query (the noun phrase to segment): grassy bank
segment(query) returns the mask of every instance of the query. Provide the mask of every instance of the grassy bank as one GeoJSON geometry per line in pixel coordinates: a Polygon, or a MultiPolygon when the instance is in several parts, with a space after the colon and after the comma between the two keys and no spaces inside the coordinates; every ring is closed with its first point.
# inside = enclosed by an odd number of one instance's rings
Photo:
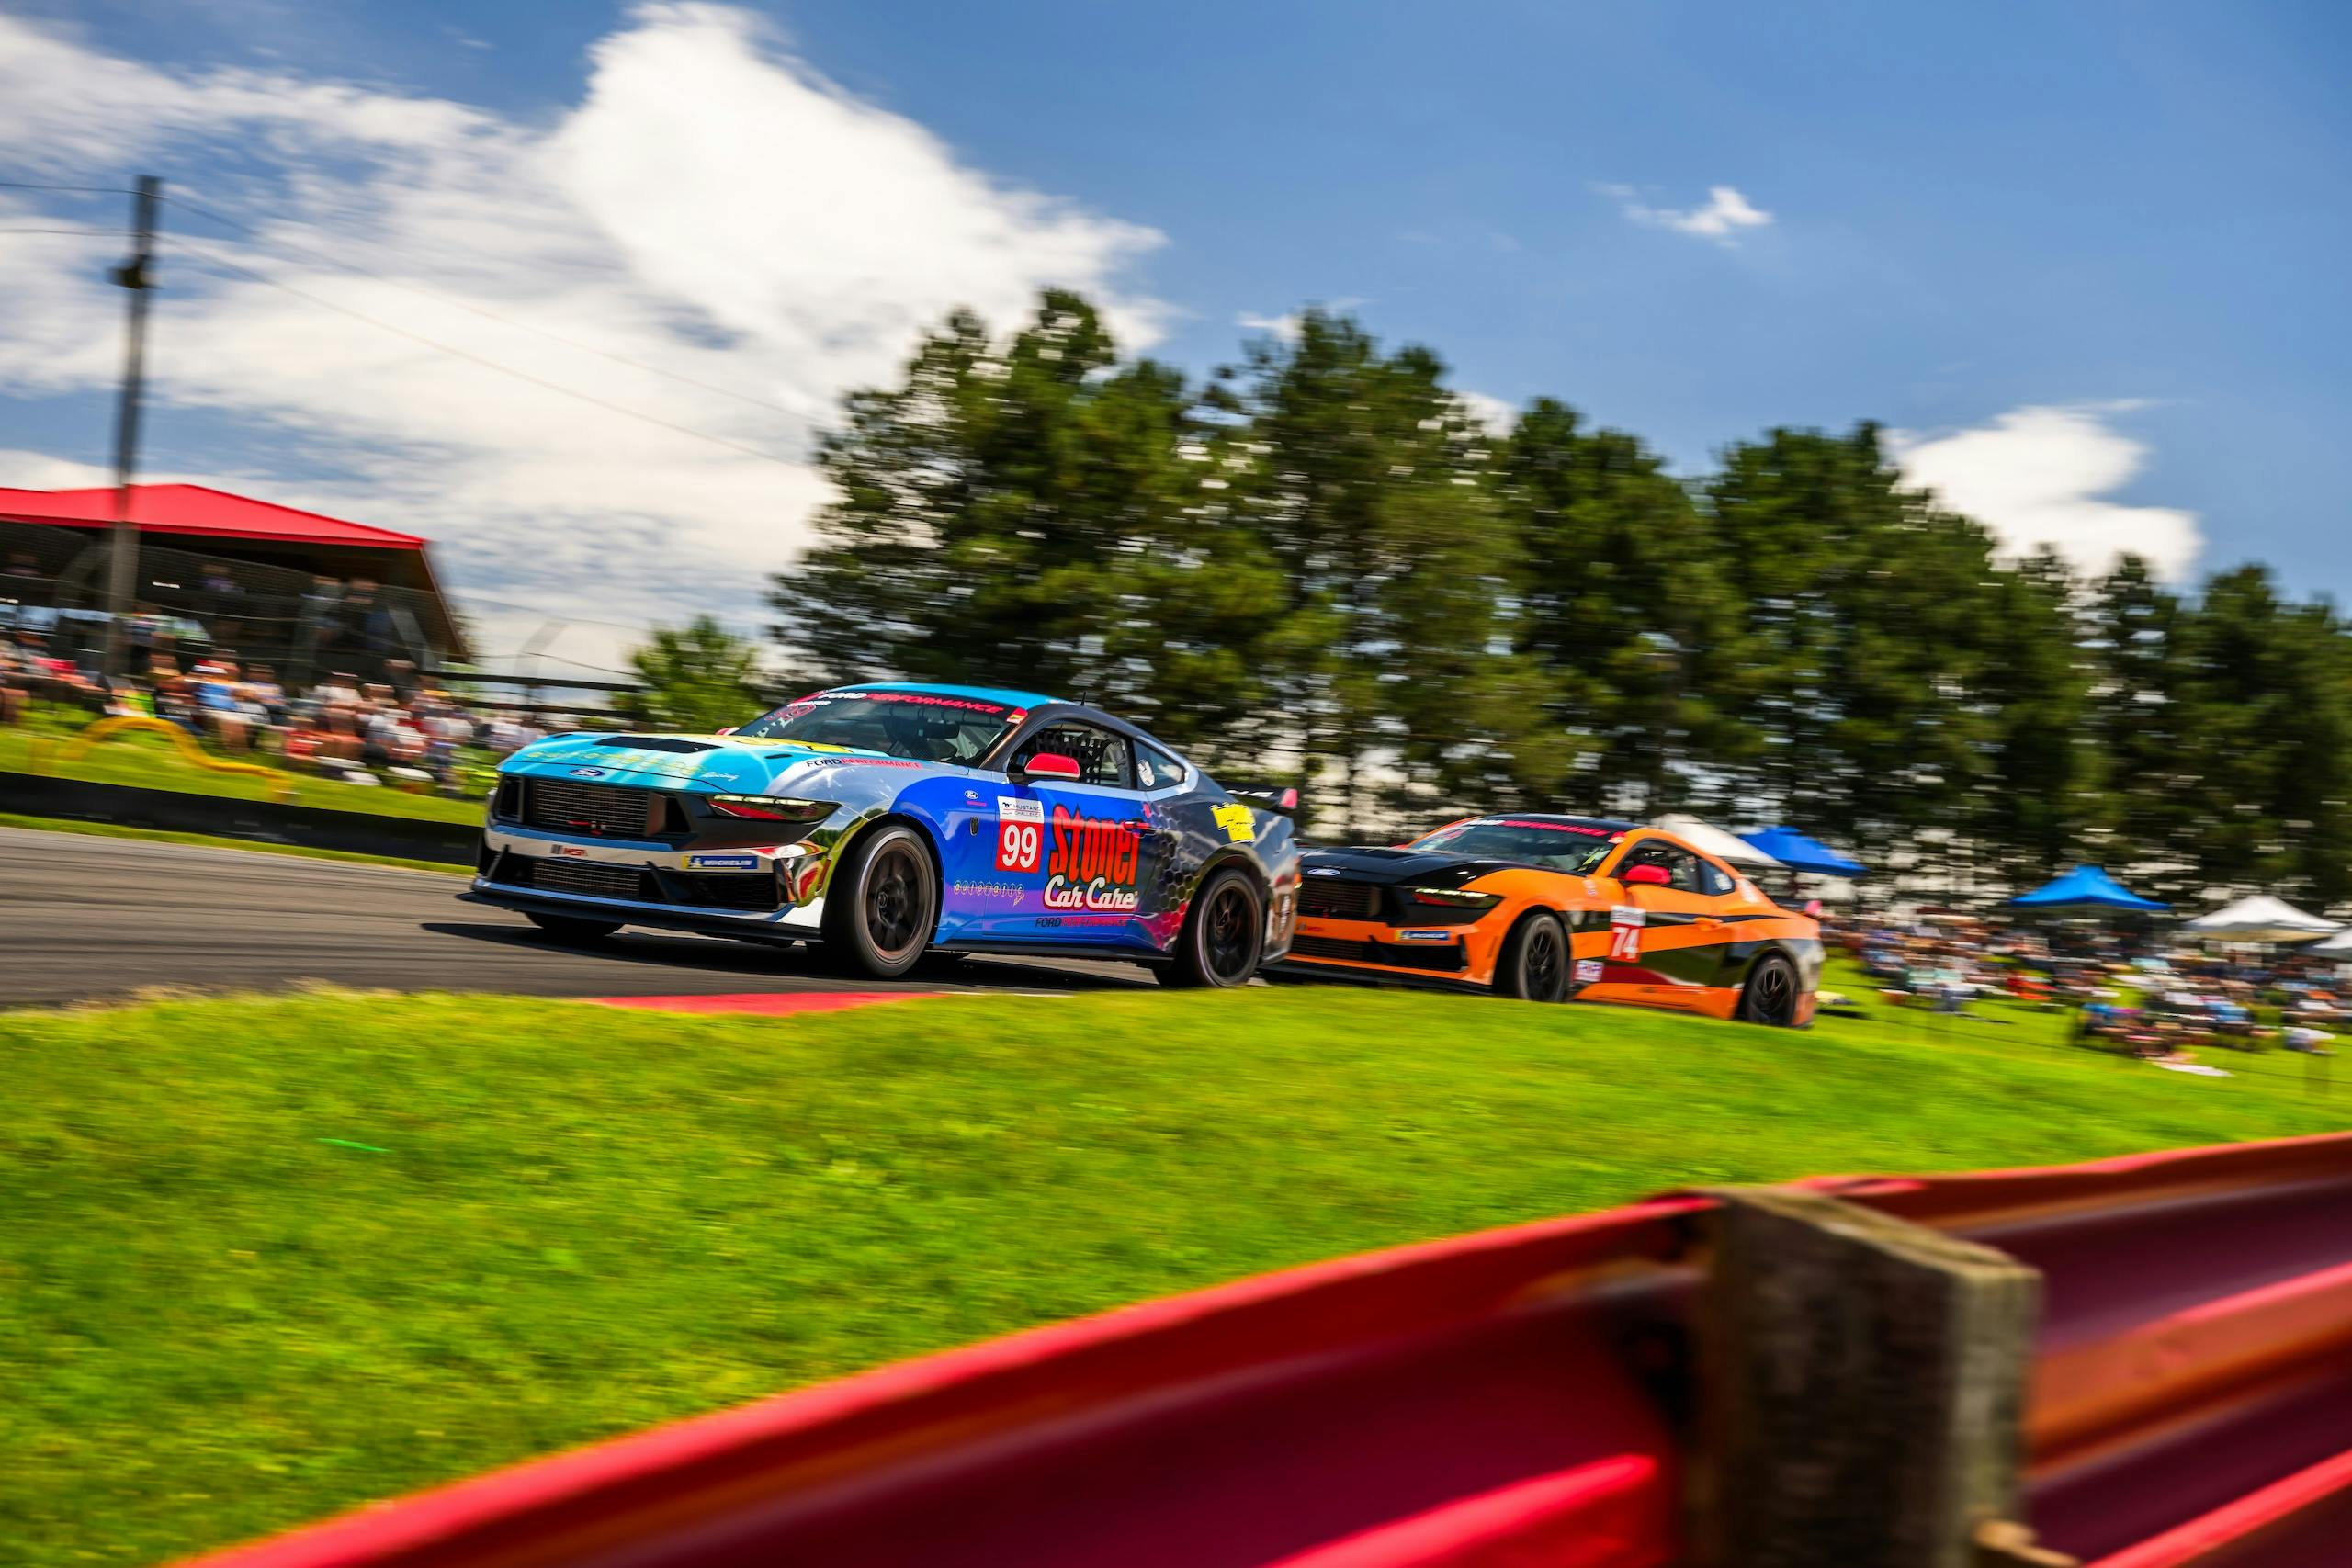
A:
{"type": "Polygon", "coordinates": [[[1289,987],[1238,994],[944,998],[804,1021],[691,1019],[503,998],[334,995],[163,1003],[117,1011],[0,1013],[0,1561],[141,1562],[249,1535],[524,1456],[1012,1328],[1326,1256],[1619,1201],[1681,1183],[1768,1180],[1830,1170],[1989,1167],[2335,1128],[2346,1118],[2272,1057],[2227,1080],[2190,1078],[2061,1046],[2050,1015],[1942,1024],[1878,1014],[1795,1035],[1611,1010],[1289,987]]]}
{"type": "MultiPolygon", "coordinates": [[[[213,772],[185,760],[168,738],[153,734],[128,734],[103,739],[73,762],[59,761],[58,751],[88,723],[86,716],[65,716],[45,709],[29,724],[0,728],[0,774],[34,773],[92,782],[255,801],[274,798],[270,780],[253,774],[213,772]],[[36,758],[37,747],[46,751],[46,758],[36,758]]],[[[469,824],[481,819],[481,802],[411,793],[387,786],[368,787],[288,771],[282,774],[292,784],[291,804],[404,818],[469,824]]],[[[266,762],[268,759],[216,752],[225,760],[266,762]]],[[[6,799],[6,777],[0,777],[0,801],[6,799]]]]}

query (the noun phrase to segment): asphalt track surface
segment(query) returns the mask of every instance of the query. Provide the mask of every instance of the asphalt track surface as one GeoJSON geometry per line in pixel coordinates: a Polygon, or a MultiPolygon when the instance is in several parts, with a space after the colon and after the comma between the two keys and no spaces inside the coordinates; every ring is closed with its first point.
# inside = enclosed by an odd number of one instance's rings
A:
{"type": "Polygon", "coordinates": [[[976,958],[950,966],[926,963],[899,983],[849,979],[828,974],[808,947],[785,950],[712,938],[632,930],[583,948],[556,945],[518,915],[458,901],[465,877],[269,853],[0,828],[0,1008],[119,998],[153,987],[208,992],[281,988],[311,980],[373,989],[481,991],[569,998],[845,991],[1067,991],[1154,985],[1142,967],[1114,963],[976,958]]]}

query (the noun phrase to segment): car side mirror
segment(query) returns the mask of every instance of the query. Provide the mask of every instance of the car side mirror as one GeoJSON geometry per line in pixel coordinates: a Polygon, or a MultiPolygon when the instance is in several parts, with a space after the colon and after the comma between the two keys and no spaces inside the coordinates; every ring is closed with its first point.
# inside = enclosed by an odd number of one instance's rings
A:
{"type": "Polygon", "coordinates": [[[1621,880],[1630,886],[1667,886],[1671,878],[1666,868],[1654,864],[1640,864],[1629,868],[1621,874],[1621,880]]]}
{"type": "Polygon", "coordinates": [[[718,728],[713,733],[717,736],[721,737],[728,736],[737,732],[738,727],[729,726],[718,728]]]}
{"type": "Polygon", "coordinates": [[[1025,762],[1017,761],[1008,770],[1008,777],[1016,783],[1026,783],[1033,779],[1042,778],[1076,783],[1082,777],[1079,763],[1069,756],[1051,753],[1038,753],[1028,758],[1025,762]]]}

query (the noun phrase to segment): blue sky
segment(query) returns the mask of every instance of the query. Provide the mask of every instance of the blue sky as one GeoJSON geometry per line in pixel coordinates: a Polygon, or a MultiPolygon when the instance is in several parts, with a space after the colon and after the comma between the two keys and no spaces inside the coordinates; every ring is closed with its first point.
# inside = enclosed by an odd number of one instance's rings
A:
{"type": "MultiPolygon", "coordinates": [[[[827,191],[791,196],[755,256],[819,269],[830,305],[887,339],[957,281],[956,237],[973,241],[974,299],[1005,300],[1059,266],[1125,304],[1159,355],[1199,370],[1235,355],[1244,320],[1272,320],[1306,300],[1348,301],[1376,333],[1437,346],[1466,390],[1511,401],[1550,392],[1653,440],[1687,470],[1771,423],[1841,426],[1868,416],[1907,433],[1917,473],[2011,532],[2046,527],[2087,555],[2136,540],[2198,570],[2259,557],[2301,591],[2352,590],[2352,534],[2336,522],[2351,477],[2352,332],[2340,259],[2352,250],[2352,116],[2339,85],[2352,61],[2352,15],[2330,5],[1365,5],[801,4],[764,7],[771,28],[737,51],[872,111],[883,142],[918,127],[961,175],[1016,201],[941,236],[920,230],[933,175],[884,147],[876,176],[905,180],[910,202],[849,233],[826,229],[827,191]],[[944,276],[901,277],[872,315],[824,257],[899,240],[843,270],[898,272],[908,250],[935,254],[944,276]],[[1024,223],[1023,200],[1050,204],[1065,221],[1005,267],[998,225],[1024,223]],[[1700,222],[1722,186],[1758,221],[1700,222]]],[[[753,203],[843,160],[834,130],[785,118],[727,146],[759,86],[695,12],[586,6],[216,2],[208,6],[33,5],[14,15],[91,62],[139,62],[219,86],[239,69],[476,111],[496,138],[556,146],[571,172],[662,135],[753,203]],[[591,55],[625,34],[644,62],[634,122],[591,55]],[[695,129],[652,101],[671,78],[684,98],[735,108],[695,129]]],[[[386,165],[382,149],[285,148],[331,122],[300,116],[257,144],[205,107],[179,132],[135,142],[52,129],[29,178],[156,167],[227,210],[283,216],[283,235],[385,264],[387,237],[426,245],[398,269],[435,288],[472,288],[459,240],[494,249],[493,230],[391,225],[381,204],[318,200],[319,179],[386,165]]],[[[438,446],[432,430],[318,424],[200,386],[165,386],[157,461],[291,483],[349,502],[390,481],[430,515],[414,479],[353,452],[438,446]]],[[[94,390],[55,378],[0,409],[0,448],[88,459],[104,451],[94,390]]],[[[709,194],[656,215],[661,240],[619,242],[634,276],[703,307],[729,286],[691,255],[709,194]]],[[[476,504],[459,575],[525,598],[552,586],[492,544],[497,507],[476,504]]],[[[808,359],[787,336],[735,364],[697,352],[685,374],[766,394],[808,359]]],[[[604,364],[594,390],[707,428],[707,405],[651,400],[604,364]]],[[[647,188],[619,185],[579,198],[611,231],[647,188]]],[[[799,437],[729,422],[722,433],[793,451],[799,437]]],[[[405,163],[394,180],[405,208],[434,177],[405,163]]],[[[814,374],[783,400],[820,404],[833,382],[814,374]]],[[[530,360],[533,371],[591,385],[581,367],[530,360]]],[[[510,278],[472,298],[525,299],[510,278]]],[[[502,478],[498,505],[529,499],[502,478]]]]}

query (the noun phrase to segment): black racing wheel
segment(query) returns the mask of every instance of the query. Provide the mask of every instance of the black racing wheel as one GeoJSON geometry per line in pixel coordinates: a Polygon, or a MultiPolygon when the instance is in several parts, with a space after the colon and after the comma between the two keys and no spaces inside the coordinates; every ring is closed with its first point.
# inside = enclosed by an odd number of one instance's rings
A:
{"type": "Polygon", "coordinates": [[[1162,984],[1179,987],[1227,988],[1245,985],[1256,975],[1262,947],[1264,926],[1263,908],[1256,885],[1245,872],[1228,865],[1212,873],[1200,886],[1179,938],[1171,964],[1154,970],[1162,984]]]}
{"type": "Polygon", "coordinates": [[[526,918],[556,941],[568,943],[589,943],[610,936],[620,929],[622,923],[527,911],[526,918]]]}
{"type": "Polygon", "coordinates": [[[824,920],[825,949],[831,964],[848,973],[878,980],[900,977],[915,965],[931,942],[938,920],[939,891],[930,855],[914,829],[891,822],[858,837],[833,873],[827,890],[824,920]]]}
{"type": "Polygon", "coordinates": [[[1799,985],[1796,970],[1789,959],[1777,953],[1769,953],[1758,960],[1750,971],[1742,990],[1739,1016],[1749,1021],[1774,1027],[1794,1027],[1797,1019],[1799,985]]]}
{"type": "Polygon", "coordinates": [[[1555,916],[1540,910],[1523,917],[1507,937],[1498,963],[1494,987],[1500,995],[1538,1002],[1560,1002],[1567,997],[1570,970],[1570,949],[1566,931],[1555,916]]]}

